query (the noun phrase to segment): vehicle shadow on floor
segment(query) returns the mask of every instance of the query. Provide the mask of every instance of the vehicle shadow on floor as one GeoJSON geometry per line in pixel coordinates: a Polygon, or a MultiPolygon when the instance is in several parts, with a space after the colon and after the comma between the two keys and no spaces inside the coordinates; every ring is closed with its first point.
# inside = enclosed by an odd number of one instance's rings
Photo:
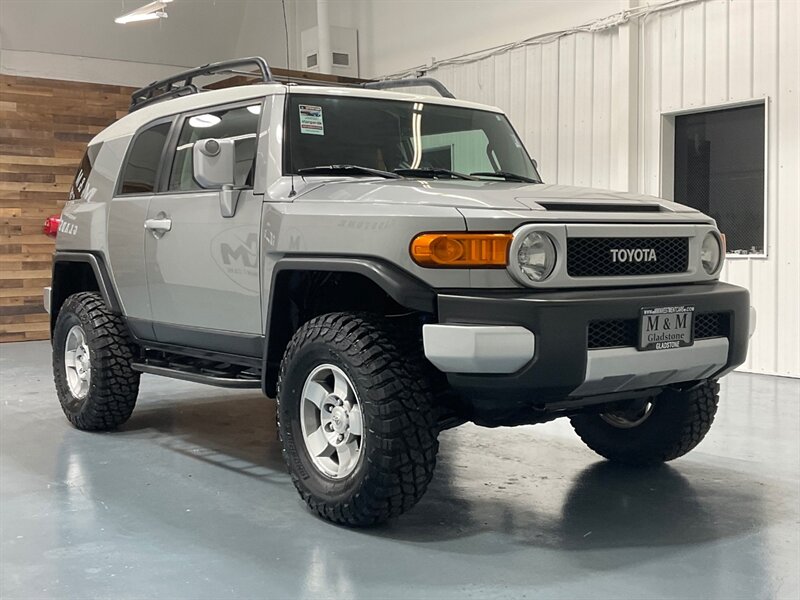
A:
{"type": "MultiPolygon", "coordinates": [[[[530,493],[506,494],[506,490],[481,491],[477,494],[457,494],[449,488],[451,462],[444,456],[436,476],[420,506],[401,518],[368,533],[416,543],[439,542],[446,538],[476,536],[484,533],[503,534],[515,543],[557,550],[584,550],[691,545],[739,536],[764,528],[782,515],[771,514],[780,508],[767,497],[764,482],[750,480],[745,474],[695,464],[663,465],[650,468],[625,467],[602,461],[591,464],[573,476],[557,510],[560,489],[547,490],[548,480],[531,486],[530,493]],[[546,504],[546,508],[537,511],[537,501],[546,504]]],[[[596,562],[602,563],[605,555],[609,560],[619,560],[619,554],[595,553],[596,562]]],[[[556,463],[560,459],[554,452],[547,459],[556,463]]]]}
{"type": "MultiPolygon", "coordinates": [[[[459,544],[457,551],[465,553],[507,552],[515,544],[570,551],[630,547],[649,547],[691,545],[743,535],[775,523],[777,507],[768,500],[764,482],[751,480],[745,473],[683,461],[651,468],[627,468],[600,460],[578,470],[572,465],[562,466],[564,448],[556,446],[537,453],[537,467],[530,467],[514,490],[488,484],[480,475],[459,468],[459,461],[449,450],[452,440],[443,441],[436,474],[424,499],[406,515],[377,527],[357,531],[359,535],[374,536],[411,543],[437,543],[490,533],[505,538],[502,545],[459,544]],[[551,474],[551,478],[537,477],[535,469],[551,474]],[[561,473],[565,479],[558,480],[552,473],[561,473]]],[[[224,468],[274,483],[290,485],[275,430],[275,402],[257,394],[241,394],[234,398],[224,392],[219,396],[207,396],[189,403],[180,397],[139,406],[130,421],[114,435],[151,437],[170,450],[224,468]]],[[[603,561],[620,560],[619,554],[596,553],[595,566],[603,568],[603,561]]],[[[509,463],[508,470],[519,470],[519,463],[509,463]]],[[[331,527],[320,519],[320,527],[331,527]]],[[[315,518],[308,513],[298,518],[315,518]]]]}
{"type": "Polygon", "coordinates": [[[114,434],[119,436],[146,435],[158,440],[161,445],[177,453],[249,476],[289,482],[276,433],[275,402],[257,393],[237,394],[223,391],[217,396],[205,397],[200,401],[187,401],[180,399],[151,402],[137,408],[129,421],[114,434]]]}

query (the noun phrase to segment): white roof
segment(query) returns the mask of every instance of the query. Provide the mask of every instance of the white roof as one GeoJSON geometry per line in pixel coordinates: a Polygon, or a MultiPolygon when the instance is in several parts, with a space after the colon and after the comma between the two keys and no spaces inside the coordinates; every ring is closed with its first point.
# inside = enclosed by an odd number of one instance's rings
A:
{"type": "Polygon", "coordinates": [[[270,83],[235,87],[218,90],[212,90],[154,103],[143,107],[123,117],[109,126],[92,139],[91,144],[134,134],[140,127],[159,118],[206,107],[258,98],[278,93],[308,94],[373,98],[461,107],[503,113],[500,108],[461,100],[429,95],[368,89],[357,87],[333,87],[309,85],[286,85],[279,83],[270,83]]]}

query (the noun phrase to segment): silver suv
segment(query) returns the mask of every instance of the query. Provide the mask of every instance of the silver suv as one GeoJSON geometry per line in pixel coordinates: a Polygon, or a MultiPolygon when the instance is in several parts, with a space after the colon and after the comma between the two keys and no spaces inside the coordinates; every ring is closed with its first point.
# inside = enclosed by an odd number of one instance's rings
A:
{"type": "Polygon", "coordinates": [[[59,222],[52,285],[44,294],[51,321],[55,383],[63,411],[74,426],[86,430],[114,429],[131,417],[141,372],[231,388],[257,388],[277,399],[278,429],[288,470],[309,508],[328,520],[355,526],[373,524],[406,511],[422,497],[433,475],[440,431],[469,421],[486,426],[531,425],[566,416],[587,446],[611,461],[648,465],[677,458],[697,446],[709,429],[719,401],[717,379],[744,362],[753,319],[746,290],[717,281],[725,255],[723,238],[710,218],[690,208],[654,197],[545,184],[506,116],[497,108],[457,100],[438,82],[427,80],[384,82],[358,87],[288,86],[274,81],[263,58],[212,64],[155,83],[134,93],[130,113],[92,139],[59,222]],[[257,66],[260,83],[206,92],[194,82],[201,76],[240,72],[257,66]],[[395,87],[433,85],[441,96],[399,93],[395,87]]]}

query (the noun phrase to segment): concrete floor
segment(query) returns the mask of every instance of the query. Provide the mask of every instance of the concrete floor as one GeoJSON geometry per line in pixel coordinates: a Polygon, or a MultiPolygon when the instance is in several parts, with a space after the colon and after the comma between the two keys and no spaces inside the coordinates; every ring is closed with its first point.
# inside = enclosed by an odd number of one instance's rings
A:
{"type": "Polygon", "coordinates": [[[621,469],[601,461],[580,443],[566,422],[492,431],[469,425],[443,434],[437,475],[425,499],[409,514],[377,529],[353,531],[326,524],[305,511],[285,472],[275,434],[273,404],[256,393],[234,392],[145,376],[134,416],[118,433],[90,434],[71,429],[58,407],[50,373],[47,342],[0,345],[0,598],[350,598],[622,598],[800,598],[800,380],[736,374],[725,379],[721,408],[711,434],[694,453],[665,467],[649,470],[621,469]]]}

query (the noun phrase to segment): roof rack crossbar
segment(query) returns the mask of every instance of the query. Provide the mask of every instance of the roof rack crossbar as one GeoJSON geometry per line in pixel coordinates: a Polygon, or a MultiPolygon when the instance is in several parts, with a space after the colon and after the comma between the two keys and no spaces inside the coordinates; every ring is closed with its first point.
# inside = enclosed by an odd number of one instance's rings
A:
{"type": "Polygon", "coordinates": [[[225,74],[232,74],[259,77],[262,82],[267,83],[275,81],[268,65],[262,57],[249,57],[208,64],[182,72],[167,78],[152,83],[133,92],[129,112],[136,110],[144,106],[155,102],[202,91],[192,80],[197,77],[225,74]],[[239,68],[256,66],[259,72],[246,71],[239,68]],[[175,84],[180,84],[177,88],[175,84]]]}
{"type": "Polygon", "coordinates": [[[392,80],[386,80],[364,83],[360,85],[365,88],[383,90],[388,89],[412,87],[430,87],[437,91],[442,97],[454,99],[455,97],[447,88],[443,83],[436,79],[429,77],[420,77],[418,78],[412,78],[392,80]]]}

